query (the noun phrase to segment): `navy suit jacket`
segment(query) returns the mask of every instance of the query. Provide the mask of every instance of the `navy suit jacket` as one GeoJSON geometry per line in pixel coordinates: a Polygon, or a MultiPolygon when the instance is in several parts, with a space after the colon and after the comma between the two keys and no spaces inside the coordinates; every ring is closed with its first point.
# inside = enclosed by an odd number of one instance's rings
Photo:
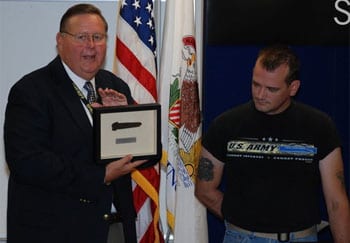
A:
{"type": "MultiPolygon", "coordinates": [[[[10,91],[5,116],[4,135],[6,160],[10,171],[8,190],[7,232],[8,243],[101,243],[106,242],[109,226],[103,217],[105,213],[110,213],[112,201],[116,201],[117,208],[124,218],[125,239],[129,242],[136,242],[135,229],[135,221],[136,215],[133,207],[130,174],[117,180],[110,186],[104,185],[105,167],[94,162],[93,149],[93,130],[80,99],[72,85],[72,81],[65,71],[60,58],[56,57],[53,61],[46,66],[25,76],[12,87],[10,91]]],[[[105,70],[100,70],[95,77],[96,87],[111,88],[125,94],[129,103],[133,103],[128,85],[111,73],[105,70]]]]}

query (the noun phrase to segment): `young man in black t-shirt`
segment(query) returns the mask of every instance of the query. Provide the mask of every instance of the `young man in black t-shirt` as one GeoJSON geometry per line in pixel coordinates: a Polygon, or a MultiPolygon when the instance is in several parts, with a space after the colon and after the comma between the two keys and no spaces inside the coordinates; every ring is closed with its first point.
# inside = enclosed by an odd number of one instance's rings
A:
{"type": "Polygon", "coordinates": [[[336,242],[350,242],[350,207],[345,188],[340,140],[334,124],[327,115],[313,108],[292,100],[300,87],[299,74],[299,60],[289,47],[281,46],[272,46],[263,49],[259,54],[253,71],[252,86],[252,101],[225,112],[214,120],[202,142],[203,146],[196,184],[196,196],[211,211],[219,217],[225,220],[226,228],[224,242],[280,242],[317,241],[317,231],[316,226],[320,221],[318,202],[318,190],[321,182],[327,206],[332,234],[336,242]],[[224,194],[218,189],[225,167],[226,187],[224,194]]]}

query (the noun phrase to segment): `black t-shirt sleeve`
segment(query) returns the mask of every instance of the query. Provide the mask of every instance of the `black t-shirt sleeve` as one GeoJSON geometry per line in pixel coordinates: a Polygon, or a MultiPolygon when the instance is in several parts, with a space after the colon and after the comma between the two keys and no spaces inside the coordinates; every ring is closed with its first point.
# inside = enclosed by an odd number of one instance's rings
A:
{"type": "Polygon", "coordinates": [[[219,117],[214,120],[209,127],[208,131],[203,135],[202,142],[202,146],[216,158],[221,161],[225,163],[227,141],[226,143],[225,133],[226,135],[228,131],[225,131],[225,126],[224,126],[222,117],[219,117]]]}
{"type": "Polygon", "coordinates": [[[319,140],[320,142],[318,154],[320,160],[324,159],[324,158],[336,148],[341,146],[341,140],[340,138],[335,124],[329,116],[325,114],[323,114],[324,118],[320,124],[320,128],[319,131],[321,132],[319,140]]]}

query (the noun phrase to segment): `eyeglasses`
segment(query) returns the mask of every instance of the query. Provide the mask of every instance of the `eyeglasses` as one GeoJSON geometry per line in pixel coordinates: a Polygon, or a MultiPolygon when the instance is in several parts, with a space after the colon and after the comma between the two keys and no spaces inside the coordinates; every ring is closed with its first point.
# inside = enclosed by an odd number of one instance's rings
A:
{"type": "Polygon", "coordinates": [[[61,34],[66,34],[72,37],[78,43],[82,44],[86,44],[90,42],[92,40],[96,45],[100,45],[105,43],[107,36],[106,34],[98,33],[88,34],[90,33],[81,33],[73,34],[68,32],[62,31],[61,34]]]}

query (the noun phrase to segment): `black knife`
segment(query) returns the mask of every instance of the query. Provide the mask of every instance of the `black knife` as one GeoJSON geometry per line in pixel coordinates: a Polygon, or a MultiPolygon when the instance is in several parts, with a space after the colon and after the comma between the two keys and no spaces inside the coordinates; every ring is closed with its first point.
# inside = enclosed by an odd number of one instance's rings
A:
{"type": "Polygon", "coordinates": [[[116,122],[112,123],[112,130],[114,131],[118,129],[122,129],[133,128],[141,126],[143,124],[140,122],[116,122]]]}

